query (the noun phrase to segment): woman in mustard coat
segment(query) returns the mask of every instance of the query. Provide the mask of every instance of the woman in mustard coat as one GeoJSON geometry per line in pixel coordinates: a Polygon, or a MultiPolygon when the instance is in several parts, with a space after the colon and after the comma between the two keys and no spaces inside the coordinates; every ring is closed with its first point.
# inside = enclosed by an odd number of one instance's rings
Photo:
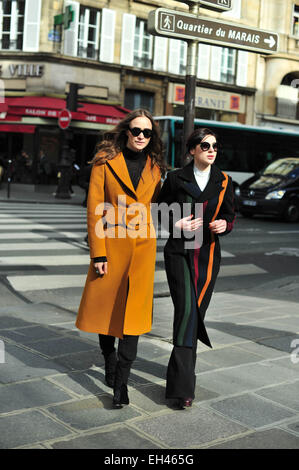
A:
{"type": "Polygon", "coordinates": [[[161,173],[165,173],[162,157],[162,147],[158,127],[148,111],[139,109],[128,114],[113,130],[106,134],[92,162],[93,166],[90,181],[87,208],[88,237],[91,261],[75,325],[81,330],[98,334],[101,349],[105,359],[105,375],[107,384],[114,388],[113,407],[119,408],[128,403],[127,384],[131,367],[137,353],[137,346],[139,335],[149,332],[152,324],[153,292],[156,250],[156,241],[155,232],[151,216],[150,205],[160,190],[161,173]],[[119,338],[118,350],[116,356],[115,337],[119,338]]]}

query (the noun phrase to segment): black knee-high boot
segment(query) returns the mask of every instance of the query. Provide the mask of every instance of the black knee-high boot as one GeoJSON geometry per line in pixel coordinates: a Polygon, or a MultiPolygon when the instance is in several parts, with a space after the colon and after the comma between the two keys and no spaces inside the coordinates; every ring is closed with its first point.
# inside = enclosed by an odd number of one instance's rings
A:
{"type": "Polygon", "coordinates": [[[138,336],[124,335],[123,339],[119,339],[118,354],[118,359],[115,374],[114,391],[113,404],[114,408],[118,409],[122,408],[122,404],[129,404],[129,399],[128,394],[127,385],[132,364],[136,357],[137,353],[138,336]]]}
{"type": "Polygon", "coordinates": [[[99,335],[99,342],[105,361],[105,378],[106,382],[109,387],[113,388],[115,379],[115,373],[116,369],[117,359],[116,353],[114,345],[115,341],[115,337],[103,335],[99,335]]]}

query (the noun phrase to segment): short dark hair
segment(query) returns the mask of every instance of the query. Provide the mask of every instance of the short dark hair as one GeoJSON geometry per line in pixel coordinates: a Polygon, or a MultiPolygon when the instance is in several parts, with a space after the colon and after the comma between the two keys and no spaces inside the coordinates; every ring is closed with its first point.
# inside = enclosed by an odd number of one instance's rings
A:
{"type": "Polygon", "coordinates": [[[211,135],[215,137],[217,141],[217,135],[211,130],[207,128],[199,128],[192,132],[192,133],[189,137],[186,144],[188,152],[190,152],[190,150],[195,148],[207,135],[211,135]]]}

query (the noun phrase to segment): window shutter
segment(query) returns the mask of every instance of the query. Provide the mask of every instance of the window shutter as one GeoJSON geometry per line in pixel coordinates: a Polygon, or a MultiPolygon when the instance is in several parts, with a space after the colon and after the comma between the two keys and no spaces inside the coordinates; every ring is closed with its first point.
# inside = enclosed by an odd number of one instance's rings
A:
{"type": "Polygon", "coordinates": [[[222,48],[217,46],[211,46],[211,66],[210,79],[214,81],[220,81],[221,77],[221,64],[222,52],[222,48]]]}
{"type": "Polygon", "coordinates": [[[180,54],[181,40],[171,39],[169,41],[169,51],[168,70],[169,72],[175,74],[179,74],[180,68],[180,54]]]}
{"type": "Polygon", "coordinates": [[[154,70],[161,71],[165,72],[167,69],[167,55],[168,39],[163,37],[155,36],[154,43],[154,61],[153,66],[154,70]]]}
{"type": "Polygon", "coordinates": [[[239,86],[247,86],[248,66],[248,61],[249,55],[248,57],[248,52],[246,51],[239,50],[238,53],[237,74],[236,84],[239,86]]]}
{"type": "Polygon", "coordinates": [[[12,1],[11,6],[11,18],[10,37],[10,41],[14,41],[17,39],[18,21],[18,8],[17,3],[16,1],[12,1]]]}
{"type": "Polygon", "coordinates": [[[122,32],[121,55],[120,61],[122,65],[132,66],[134,61],[134,38],[135,34],[136,16],[128,13],[123,13],[122,32]]]}
{"type": "Polygon", "coordinates": [[[3,22],[3,11],[2,2],[0,2],[0,41],[2,40],[3,22]]]}
{"type": "Polygon", "coordinates": [[[197,72],[197,76],[198,78],[208,80],[210,76],[210,55],[211,49],[209,45],[203,44],[199,44],[198,47],[198,57],[197,72]]]}
{"type": "Polygon", "coordinates": [[[37,52],[39,49],[40,24],[41,14],[41,0],[26,0],[25,6],[24,19],[24,26],[23,47],[23,51],[30,52],[37,52]]]}
{"type": "Polygon", "coordinates": [[[70,25],[70,29],[64,30],[64,42],[63,51],[65,55],[76,56],[78,49],[78,30],[79,16],[80,6],[79,2],[69,0],[65,0],[64,5],[64,12],[67,6],[71,6],[74,12],[74,16],[73,21],[70,25]]]}
{"type": "Polygon", "coordinates": [[[114,10],[103,8],[102,11],[101,34],[100,57],[100,61],[107,62],[111,63],[114,62],[114,53],[115,31],[115,21],[116,13],[114,10]]]}

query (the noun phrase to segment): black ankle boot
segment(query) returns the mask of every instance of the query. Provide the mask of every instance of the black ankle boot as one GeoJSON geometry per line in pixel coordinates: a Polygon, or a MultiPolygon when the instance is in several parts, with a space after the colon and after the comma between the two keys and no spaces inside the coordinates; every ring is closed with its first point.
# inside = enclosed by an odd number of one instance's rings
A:
{"type": "Polygon", "coordinates": [[[109,387],[113,388],[115,380],[115,374],[117,361],[116,352],[114,351],[108,355],[104,355],[105,361],[105,378],[106,382],[109,387]]]}
{"type": "Polygon", "coordinates": [[[123,408],[123,404],[127,405],[129,404],[129,400],[127,387],[124,383],[123,385],[122,383],[121,388],[117,388],[114,390],[113,403],[113,408],[118,409],[119,409],[123,408]]]}

